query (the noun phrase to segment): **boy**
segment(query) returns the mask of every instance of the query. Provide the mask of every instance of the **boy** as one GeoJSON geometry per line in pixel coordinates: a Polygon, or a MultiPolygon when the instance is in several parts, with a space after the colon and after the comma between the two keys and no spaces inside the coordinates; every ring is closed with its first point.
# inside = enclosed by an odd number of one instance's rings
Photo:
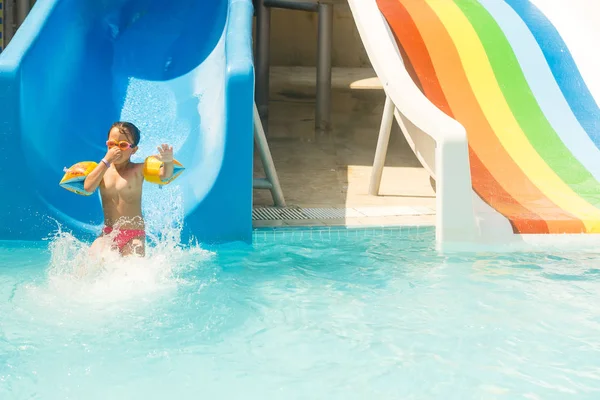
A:
{"type": "MultiPolygon", "coordinates": [[[[134,163],[130,161],[131,156],[137,152],[140,139],[140,130],[130,122],[116,122],[110,127],[107,143],[108,151],[96,168],[88,175],[84,182],[84,190],[92,192],[100,187],[105,226],[100,237],[95,240],[91,248],[92,251],[101,251],[106,245],[118,249],[122,256],[133,255],[145,256],[145,225],[141,210],[142,185],[144,180],[143,173],[144,163],[134,163]]],[[[159,153],[158,157],[163,163],[160,169],[160,176],[163,180],[171,177],[173,173],[173,148],[163,143],[158,149],[159,153]]]]}

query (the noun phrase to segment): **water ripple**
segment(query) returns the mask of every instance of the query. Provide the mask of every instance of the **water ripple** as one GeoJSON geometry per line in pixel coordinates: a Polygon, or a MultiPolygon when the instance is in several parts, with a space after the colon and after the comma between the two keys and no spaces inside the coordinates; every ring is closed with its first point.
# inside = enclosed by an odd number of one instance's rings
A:
{"type": "MultiPolygon", "coordinates": [[[[0,258],[8,264],[0,272],[0,399],[15,394],[30,399],[53,388],[56,398],[142,398],[189,397],[201,393],[208,398],[362,399],[485,398],[594,399],[600,397],[600,284],[597,254],[490,253],[442,255],[435,253],[432,238],[415,240],[400,235],[323,241],[297,241],[217,248],[212,253],[184,247],[162,247],[164,257],[150,257],[150,263],[111,269],[90,281],[71,279],[68,274],[48,274],[55,264],[45,248],[0,249],[0,258]]],[[[66,265],[77,241],[60,250],[66,265]]]]}

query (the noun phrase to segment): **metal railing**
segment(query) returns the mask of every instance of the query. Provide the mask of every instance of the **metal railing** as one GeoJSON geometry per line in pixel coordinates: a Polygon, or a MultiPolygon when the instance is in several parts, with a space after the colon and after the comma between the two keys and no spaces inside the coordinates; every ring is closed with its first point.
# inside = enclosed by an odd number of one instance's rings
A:
{"type": "Polygon", "coordinates": [[[333,5],[330,0],[255,0],[255,11],[257,20],[256,27],[256,102],[263,126],[267,126],[269,110],[269,71],[270,49],[270,8],[278,8],[314,12],[318,13],[317,76],[316,100],[315,117],[315,128],[322,131],[331,129],[331,58],[333,27],[333,5]]]}
{"type": "Polygon", "coordinates": [[[265,172],[266,178],[253,178],[253,189],[266,189],[270,190],[275,207],[285,207],[286,205],[285,200],[275,167],[264,130],[260,118],[256,104],[254,104],[254,138],[257,149],[258,148],[263,168],[265,172]]]}

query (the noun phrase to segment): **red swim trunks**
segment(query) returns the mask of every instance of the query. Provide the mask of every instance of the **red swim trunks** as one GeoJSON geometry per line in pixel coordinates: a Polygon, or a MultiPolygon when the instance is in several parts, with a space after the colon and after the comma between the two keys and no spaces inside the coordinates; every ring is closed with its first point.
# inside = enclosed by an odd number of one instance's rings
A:
{"type": "MultiPolygon", "coordinates": [[[[138,238],[145,238],[145,230],[125,229],[118,229],[116,236],[113,240],[119,249],[122,250],[124,246],[132,240],[138,238]]],[[[113,232],[113,228],[105,226],[103,230],[103,234],[107,235],[113,232]]]]}

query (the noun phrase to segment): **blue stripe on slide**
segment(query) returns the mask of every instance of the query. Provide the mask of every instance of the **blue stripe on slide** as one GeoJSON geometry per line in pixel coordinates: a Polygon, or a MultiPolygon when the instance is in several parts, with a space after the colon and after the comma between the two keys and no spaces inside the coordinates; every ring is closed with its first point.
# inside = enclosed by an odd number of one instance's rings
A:
{"type": "Polygon", "coordinates": [[[519,15],[532,32],[542,51],[562,92],[578,120],[598,148],[600,148],[600,110],[581,75],[573,58],[568,48],[557,30],[542,12],[528,0],[505,0],[519,15]]]}
{"type": "Polygon", "coordinates": [[[499,25],[511,46],[532,92],[545,116],[567,148],[598,181],[600,181],[600,163],[596,160],[600,159],[600,153],[571,110],[558,85],[547,63],[543,53],[528,27],[514,10],[506,3],[495,0],[478,0],[481,4],[490,14],[499,25]]]}

